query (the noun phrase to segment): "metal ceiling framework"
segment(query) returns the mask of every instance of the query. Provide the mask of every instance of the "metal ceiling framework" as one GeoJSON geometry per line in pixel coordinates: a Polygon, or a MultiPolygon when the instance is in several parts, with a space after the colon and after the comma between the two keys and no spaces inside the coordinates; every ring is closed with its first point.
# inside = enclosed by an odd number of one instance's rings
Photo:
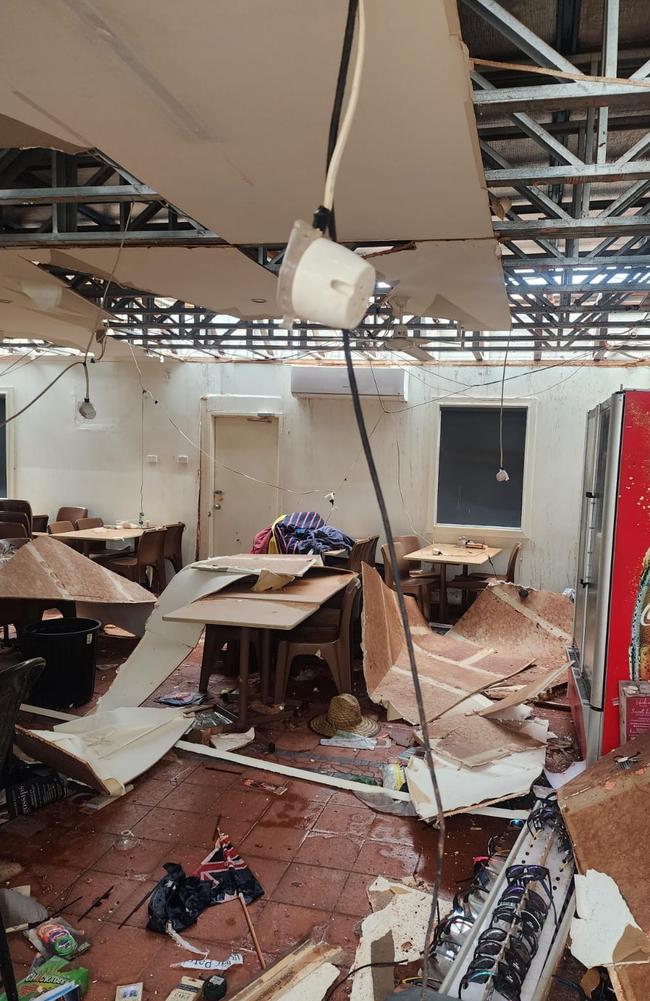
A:
{"type": "MultiPolygon", "coordinates": [[[[583,352],[597,359],[618,351],[642,354],[650,350],[650,159],[643,158],[650,152],[650,49],[619,46],[620,5],[626,0],[604,0],[601,53],[577,53],[581,0],[556,0],[555,46],[548,43],[494,0],[460,0],[461,19],[466,10],[517,49],[517,57],[483,66],[480,35],[463,32],[475,65],[471,73],[479,138],[512,315],[512,333],[466,331],[453,321],[396,315],[384,291],[358,333],[357,351],[392,351],[391,338],[419,358],[468,351],[479,361],[491,352],[528,353],[535,357],[583,352]],[[535,150],[523,159],[515,154],[524,139],[535,150]],[[616,156],[611,156],[612,137],[616,137],[616,156]]],[[[165,201],[158,193],[97,151],[73,154],[41,149],[0,149],[0,249],[13,249],[28,259],[30,248],[69,249],[112,246],[229,246],[225,240],[165,201]]],[[[123,287],[96,277],[43,264],[81,296],[104,306],[114,319],[110,327],[114,337],[172,350],[195,349],[219,356],[248,352],[270,356],[296,351],[329,354],[341,350],[340,334],[307,323],[292,332],[281,329],[277,320],[238,320],[186,303],[123,287]]],[[[236,248],[262,266],[277,271],[283,246],[240,246],[236,248]]],[[[381,243],[383,252],[410,246],[403,243],[381,243]]],[[[373,248],[366,242],[355,249],[373,248]]]]}

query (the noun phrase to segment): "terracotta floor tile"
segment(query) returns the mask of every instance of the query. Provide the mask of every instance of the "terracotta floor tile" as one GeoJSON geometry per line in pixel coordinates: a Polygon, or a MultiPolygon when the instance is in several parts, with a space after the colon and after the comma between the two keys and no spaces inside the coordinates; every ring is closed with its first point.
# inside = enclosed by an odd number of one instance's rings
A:
{"type": "Polygon", "coordinates": [[[353,870],[361,844],[359,839],[337,835],[312,832],[308,834],[296,855],[296,861],[337,869],[353,870]]]}
{"type": "Polygon", "coordinates": [[[367,888],[375,879],[375,875],[352,872],[349,876],[344,888],[334,908],[336,912],[346,915],[358,917],[365,917],[371,912],[371,908],[367,893],[367,888]]]}
{"type": "MultiPolygon", "coordinates": [[[[197,921],[188,932],[192,941],[198,940],[207,944],[216,941],[227,942],[232,952],[242,948],[252,948],[253,944],[240,901],[236,899],[209,907],[202,912],[197,921]]],[[[255,928],[257,929],[267,903],[263,897],[248,906],[248,913],[255,928]]]]}
{"type": "Polygon", "coordinates": [[[359,917],[346,915],[340,913],[332,915],[328,924],[326,934],[326,941],[333,946],[339,946],[346,950],[346,953],[353,957],[360,940],[358,932],[361,921],[359,917]]]}
{"type": "Polygon", "coordinates": [[[274,740],[277,748],[283,750],[313,750],[319,746],[320,741],[320,737],[310,730],[302,730],[288,731],[281,731],[274,740]]]}
{"type": "Polygon", "coordinates": [[[265,900],[271,898],[275,889],[283,875],[287,869],[287,862],[246,854],[245,861],[265,891],[265,900]]]}
{"type": "Polygon", "coordinates": [[[327,910],[334,910],[348,877],[348,872],[343,870],[329,869],[325,875],[321,866],[307,865],[294,862],[290,865],[273,893],[273,901],[327,910]]]}
{"type": "Polygon", "coordinates": [[[55,905],[60,906],[65,899],[72,899],[77,895],[74,891],[74,885],[80,877],[79,871],[70,867],[35,862],[10,881],[10,885],[17,886],[28,884],[31,886],[31,895],[49,908],[55,905]]]}
{"type": "Polygon", "coordinates": [[[339,806],[330,802],[323,811],[314,827],[314,831],[320,831],[338,833],[344,833],[359,837],[366,837],[376,818],[376,813],[361,804],[355,807],[345,806],[339,806]]]}
{"type": "Polygon", "coordinates": [[[115,840],[115,835],[95,833],[90,835],[82,831],[57,840],[56,844],[50,847],[51,857],[58,865],[73,867],[79,872],[91,867],[111,848],[115,840]]]}
{"type": "Polygon", "coordinates": [[[309,934],[320,928],[326,924],[330,916],[328,911],[272,902],[266,904],[260,920],[255,926],[262,950],[281,952],[291,948],[309,934]]]}
{"type": "Polygon", "coordinates": [[[415,818],[384,815],[374,815],[374,821],[367,836],[370,840],[391,842],[411,845],[416,849],[421,850],[435,843],[436,831],[427,827],[415,818]]]}
{"type": "Polygon", "coordinates": [[[112,887],[109,897],[101,902],[99,906],[91,911],[89,916],[99,921],[111,921],[113,912],[143,883],[126,878],[94,869],[87,870],[77,881],[70,899],[76,902],[65,906],[62,911],[62,915],[74,925],[76,919],[89,907],[92,902],[112,887]],[[82,898],[76,901],[76,897],[82,898]]]}
{"type": "Polygon", "coordinates": [[[129,797],[132,802],[139,803],[150,806],[156,806],[167,796],[170,790],[171,786],[170,780],[166,780],[153,778],[141,778],[135,780],[134,787],[129,797]]]}
{"type": "Polygon", "coordinates": [[[332,789],[332,797],[330,801],[331,805],[335,806],[358,807],[360,803],[359,799],[352,792],[332,789]]]}
{"type": "Polygon", "coordinates": [[[171,752],[145,773],[147,778],[153,778],[157,780],[169,780],[176,782],[187,781],[190,776],[200,767],[200,761],[194,756],[182,756],[173,752],[171,752]]]}
{"type": "Polygon", "coordinates": [[[323,810],[325,804],[317,800],[306,800],[301,796],[288,792],[271,804],[264,815],[264,823],[274,824],[307,830],[314,826],[323,810]]]}
{"type": "Polygon", "coordinates": [[[309,801],[316,801],[324,803],[330,801],[335,791],[333,787],[306,780],[296,779],[289,781],[289,787],[287,795],[298,795],[309,801]]]}
{"type": "Polygon", "coordinates": [[[244,787],[231,786],[218,797],[216,809],[226,827],[231,820],[238,823],[249,821],[251,825],[261,818],[272,802],[277,797],[261,792],[248,790],[244,787]]]}
{"type": "Polygon", "coordinates": [[[151,811],[150,806],[133,802],[129,799],[130,793],[121,801],[111,804],[100,811],[85,815],[80,827],[89,834],[99,833],[118,834],[125,830],[131,829],[151,811]]]}
{"type": "Polygon", "coordinates": [[[355,871],[361,873],[370,873],[396,879],[414,875],[420,855],[407,846],[403,845],[366,841],[362,848],[356,861],[355,871]]]}
{"type": "Polygon", "coordinates": [[[190,814],[184,811],[172,810],[161,807],[155,807],[138,823],[134,827],[134,833],[138,836],[167,843],[180,841],[184,838],[190,839],[195,843],[203,843],[210,845],[217,815],[212,811],[207,815],[190,814]]]}
{"type": "Polygon", "coordinates": [[[223,790],[228,788],[235,782],[240,780],[241,776],[234,772],[222,770],[216,765],[207,765],[201,762],[198,767],[187,777],[185,781],[192,785],[206,786],[216,790],[223,790]]]}
{"type": "Polygon", "coordinates": [[[158,872],[163,861],[167,861],[168,850],[158,841],[140,838],[138,844],[127,852],[119,851],[113,846],[96,862],[93,868],[100,871],[120,875],[126,875],[131,878],[138,875],[147,876],[158,872]]]}
{"type": "Polygon", "coordinates": [[[158,805],[160,808],[184,811],[190,813],[204,814],[209,811],[215,814],[220,794],[219,789],[197,784],[193,785],[186,781],[179,785],[168,786],[168,791],[166,795],[158,805]]]}
{"type": "Polygon", "coordinates": [[[86,923],[85,928],[92,942],[92,948],[88,955],[93,980],[99,980],[114,985],[138,981],[141,973],[152,961],[161,948],[163,936],[137,928],[119,929],[108,924],[94,923],[86,923]]]}
{"type": "Polygon", "coordinates": [[[305,836],[304,830],[267,825],[262,823],[256,825],[239,847],[245,859],[248,854],[269,858],[288,861],[292,860],[299,848],[305,836]]]}

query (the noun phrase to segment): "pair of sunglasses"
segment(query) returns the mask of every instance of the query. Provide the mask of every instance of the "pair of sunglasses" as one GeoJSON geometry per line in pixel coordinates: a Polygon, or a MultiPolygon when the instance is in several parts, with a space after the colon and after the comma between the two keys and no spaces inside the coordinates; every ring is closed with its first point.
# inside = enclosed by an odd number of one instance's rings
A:
{"type": "Polygon", "coordinates": [[[521,991],[521,985],[514,976],[507,971],[494,974],[490,971],[476,970],[471,973],[467,973],[461,982],[459,993],[459,998],[462,999],[463,993],[470,984],[486,984],[490,982],[494,990],[498,991],[506,1001],[520,1001],[521,991]]]}

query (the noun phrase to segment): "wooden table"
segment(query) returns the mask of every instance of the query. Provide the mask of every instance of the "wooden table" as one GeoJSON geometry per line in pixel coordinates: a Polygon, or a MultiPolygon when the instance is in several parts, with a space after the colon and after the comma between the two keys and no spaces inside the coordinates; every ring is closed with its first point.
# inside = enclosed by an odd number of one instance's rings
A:
{"type": "MultiPolygon", "coordinates": [[[[59,539],[75,541],[123,541],[139,539],[147,529],[139,527],[137,528],[115,528],[103,526],[94,528],[57,533],[51,537],[59,539]]],[[[36,535],[49,533],[33,533],[36,535]]]]}
{"type": "Polygon", "coordinates": [[[239,630],[239,723],[244,730],[248,724],[248,687],[251,645],[260,633],[262,642],[261,691],[262,702],[269,702],[271,643],[273,630],[286,632],[295,628],[316,612],[327,599],[345,588],[354,575],[347,573],[331,573],[314,571],[314,575],[295,580],[278,591],[255,592],[238,582],[222,592],[186,605],[163,616],[164,621],[206,624],[202,667],[212,663],[218,654],[220,646],[219,634],[225,627],[239,630]]]}
{"type": "Polygon", "coordinates": [[[438,543],[415,551],[406,555],[406,559],[413,562],[440,564],[440,615],[442,623],[446,622],[448,615],[446,565],[463,567],[463,572],[468,573],[468,566],[480,566],[493,559],[503,551],[499,548],[488,547],[484,549],[472,549],[452,544],[438,543]]]}

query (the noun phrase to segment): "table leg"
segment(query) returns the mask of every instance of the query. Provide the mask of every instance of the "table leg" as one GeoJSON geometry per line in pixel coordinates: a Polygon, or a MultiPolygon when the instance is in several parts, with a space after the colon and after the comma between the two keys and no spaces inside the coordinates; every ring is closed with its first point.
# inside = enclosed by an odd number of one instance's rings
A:
{"type": "Polygon", "coordinates": [[[447,622],[448,615],[447,592],[446,567],[446,563],[440,563],[440,619],[443,624],[447,622]]]}
{"type": "Polygon", "coordinates": [[[239,679],[239,720],[242,730],[246,728],[248,723],[249,667],[250,654],[251,632],[250,628],[246,627],[242,627],[240,631],[239,679]]]}
{"type": "Polygon", "coordinates": [[[219,645],[218,641],[219,633],[217,626],[206,624],[200,676],[199,691],[203,693],[207,692],[208,685],[210,676],[214,669],[214,665],[219,652],[219,645]]]}
{"type": "Polygon", "coordinates": [[[0,970],[5,991],[8,1001],[18,1001],[19,996],[8,941],[3,920],[0,915],[0,970]]]}
{"type": "Polygon", "coordinates": [[[262,631],[262,653],[261,676],[261,696],[263,704],[269,704],[270,700],[269,694],[271,661],[271,640],[272,636],[270,628],[262,631]]]}

